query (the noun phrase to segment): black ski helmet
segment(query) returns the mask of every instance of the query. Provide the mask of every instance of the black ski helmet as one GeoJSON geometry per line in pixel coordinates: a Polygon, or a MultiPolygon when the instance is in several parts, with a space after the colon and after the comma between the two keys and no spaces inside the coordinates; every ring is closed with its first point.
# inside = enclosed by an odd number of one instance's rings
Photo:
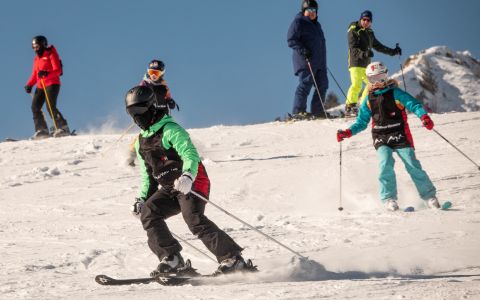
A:
{"type": "Polygon", "coordinates": [[[314,8],[318,10],[318,3],[314,0],[303,0],[301,10],[301,12],[306,12],[304,11],[308,8],[314,8]]]}
{"type": "Polygon", "coordinates": [[[155,96],[153,91],[151,88],[144,86],[136,86],[128,91],[125,97],[125,104],[127,113],[132,117],[134,121],[141,129],[146,130],[153,124],[164,116],[164,110],[160,110],[156,108],[155,101],[155,96]]]}
{"type": "Polygon", "coordinates": [[[143,106],[148,107],[152,105],[153,105],[155,98],[154,92],[151,88],[144,86],[135,86],[128,91],[125,97],[125,105],[127,109],[131,106],[143,106]]]}
{"type": "Polygon", "coordinates": [[[158,60],[153,60],[149,63],[148,68],[149,69],[158,70],[162,72],[164,72],[165,68],[165,64],[162,61],[158,60]]]}
{"type": "Polygon", "coordinates": [[[32,45],[35,44],[37,44],[44,48],[47,48],[48,44],[47,38],[45,36],[39,35],[34,37],[33,37],[32,41],[32,45]]]}

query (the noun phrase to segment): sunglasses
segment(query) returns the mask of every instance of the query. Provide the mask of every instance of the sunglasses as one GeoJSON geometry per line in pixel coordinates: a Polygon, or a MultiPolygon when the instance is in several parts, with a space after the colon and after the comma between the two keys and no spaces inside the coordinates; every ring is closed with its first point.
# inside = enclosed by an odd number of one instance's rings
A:
{"type": "Polygon", "coordinates": [[[317,13],[317,9],[315,8],[307,8],[306,11],[310,12],[314,13],[312,12],[317,13]]]}
{"type": "Polygon", "coordinates": [[[362,21],[369,22],[371,22],[371,20],[367,18],[362,18],[362,21]]]}
{"type": "Polygon", "coordinates": [[[147,71],[148,75],[152,76],[153,75],[157,77],[160,77],[162,74],[163,73],[159,70],[152,69],[148,69],[147,71]]]}
{"type": "Polygon", "coordinates": [[[145,113],[149,110],[149,107],[147,106],[138,106],[134,105],[126,108],[127,111],[129,115],[134,116],[141,115],[145,113]]]}

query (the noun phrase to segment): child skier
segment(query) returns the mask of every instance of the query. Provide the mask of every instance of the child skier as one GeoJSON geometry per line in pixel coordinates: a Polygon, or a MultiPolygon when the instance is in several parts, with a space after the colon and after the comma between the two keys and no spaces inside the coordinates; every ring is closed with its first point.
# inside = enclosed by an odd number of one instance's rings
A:
{"type": "Polygon", "coordinates": [[[142,129],[135,146],[142,174],[142,182],[139,196],[132,207],[132,213],[140,217],[143,227],[147,232],[149,248],[156,254],[160,261],[156,270],[151,273],[152,277],[165,273],[179,273],[188,269],[180,253],[182,248],[178,241],[174,239],[165,222],[166,219],[181,212],[184,219],[192,233],[196,235],[215,256],[220,264],[217,273],[225,273],[249,269],[249,265],[245,262],[241,255],[242,248],[234,242],[232,238],[218,227],[204,215],[206,203],[191,193],[192,190],[208,199],[210,188],[210,182],[205,169],[194,146],[191,141],[187,132],[167,114],[168,109],[157,107],[154,92],[147,86],[137,86],[128,91],[125,99],[126,109],[137,125],[142,129]]]}
{"type": "Polygon", "coordinates": [[[421,197],[430,208],[441,208],[436,196],[436,189],[426,173],[422,168],[420,163],[415,156],[413,140],[407,120],[406,108],[422,120],[424,126],[429,130],[433,129],[434,124],[420,102],[406,92],[398,88],[398,83],[394,80],[388,78],[388,69],[380,62],[373,62],[368,65],[366,70],[368,94],[362,102],[355,123],[346,130],[338,130],[336,139],[340,142],[366,129],[371,118],[372,120],[372,130],[373,144],[377,152],[380,170],[379,178],[380,186],[380,198],[388,210],[394,211],[399,209],[397,202],[397,190],[393,153],[395,151],[403,162],[421,197]]]}
{"type": "MultiPolygon", "coordinates": [[[[142,80],[139,84],[141,86],[146,86],[151,88],[154,92],[157,105],[163,108],[167,108],[168,114],[172,109],[179,108],[175,101],[172,99],[171,94],[166,81],[163,77],[165,73],[165,64],[159,60],[155,59],[149,62],[147,70],[142,80]]],[[[134,147],[136,140],[135,138],[130,145],[129,158],[128,156],[127,163],[131,166],[135,165],[136,152],[134,147]]]]}

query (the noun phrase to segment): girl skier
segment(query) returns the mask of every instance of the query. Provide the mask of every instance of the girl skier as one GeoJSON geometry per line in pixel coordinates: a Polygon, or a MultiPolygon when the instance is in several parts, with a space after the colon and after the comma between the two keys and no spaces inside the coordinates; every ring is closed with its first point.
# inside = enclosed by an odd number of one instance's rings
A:
{"type": "Polygon", "coordinates": [[[372,118],[372,130],[373,144],[377,152],[379,163],[380,198],[388,210],[394,211],[399,209],[397,202],[397,189],[394,165],[393,152],[396,152],[404,164],[416,187],[420,196],[426,203],[428,207],[439,209],[440,205],[436,197],[436,189],[426,172],[422,168],[420,163],[415,156],[413,139],[407,120],[407,109],[421,119],[424,126],[429,130],[433,129],[434,124],[420,102],[408,93],[398,88],[398,83],[394,80],[388,78],[388,69],[380,62],[373,62],[366,67],[368,94],[362,102],[355,122],[349,129],[337,131],[337,139],[339,143],[345,138],[349,138],[367,128],[368,124],[372,118]]]}

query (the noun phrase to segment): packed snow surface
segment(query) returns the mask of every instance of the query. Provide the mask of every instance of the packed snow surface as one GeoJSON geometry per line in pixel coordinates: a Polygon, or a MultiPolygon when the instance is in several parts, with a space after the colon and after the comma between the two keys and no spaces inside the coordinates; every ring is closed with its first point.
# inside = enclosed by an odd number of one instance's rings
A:
{"type": "MultiPolygon", "coordinates": [[[[98,285],[94,280],[95,275],[104,274],[116,278],[146,277],[158,264],[158,259],[149,251],[140,221],[131,215],[130,210],[140,184],[139,169],[125,164],[128,148],[134,133],[119,139],[120,135],[83,135],[38,141],[0,142],[0,299],[346,299],[480,299],[480,170],[434,132],[426,130],[415,116],[410,115],[410,123],[415,142],[417,156],[437,188],[440,201],[453,201],[450,211],[436,211],[425,208],[399,158],[396,165],[400,206],[414,205],[417,211],[411,213],[385,211],[378,198],[377,161],[369,130],[343,142],[341,182],[339,146],[335,137],[336,130],[346,128],[352,122],[340,119],[289,123],[273,123],[245,126],[219,126],[188,130],[202,157],[212,182],[210,199],[243,220],[310,259],[304,261],[208,204],[206,215],[226,231],[245,249],[242,255],[253,260],[261,272],[206,280],[203,284],[168,288],[157,284],[110,287],[98,285]],[[339,212],[340,200],[344,210],[339,212]]],[[[480,160],[480,112],[432,114],[438,131],[478,164],[480,160]]],[[[184,243],[184,254],[202,274],[214,271],[218,265],[184,243]]],[[[180,215],[167,220],[171,231],[205,252],[205,247],[189,232],[180,215]]]]}

